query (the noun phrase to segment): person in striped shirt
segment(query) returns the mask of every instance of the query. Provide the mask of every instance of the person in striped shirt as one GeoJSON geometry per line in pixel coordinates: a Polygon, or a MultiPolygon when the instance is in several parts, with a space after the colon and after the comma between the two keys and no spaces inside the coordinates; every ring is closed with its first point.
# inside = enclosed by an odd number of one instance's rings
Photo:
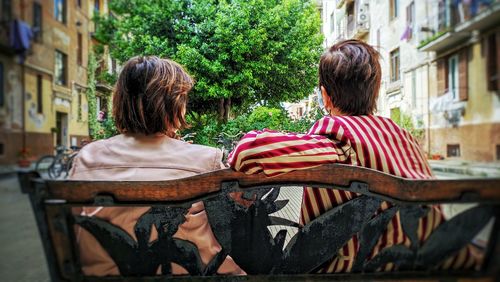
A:
{"type": "MultiPolygon", "coordinates": [[[[233,169],[249,174],[262,173],[268,176],[274,176],[295,170],[306,169],[329,163],[339,163],[370,168],[406,178],[417,179],[429,179],[434,177],[428,163],[415,138],[388,118],[372,115],[376,110],[376,103],[381,81],[381,68],[379,62],[379,53],[369,45],[359,40],[345,40],[334,45],[321,56],[319,67],[319,84],[324,105],[328,115],[315,122],[308,134],[285,133],[268,130],[258,130],[249,132],[243,137],[229,156],[228,162],[233,169]]],[[[300,224],[304,225],[327,211],[352,199],[358,197],[358,194],[347,191],[305,187],[300,216],[300,224]]],[[[317,271],[321,273],[347,272],[351,270],[359,245],[355,235],[340,251],[339,256],[325,263],[317,271]]],[[[402,230],[399,211],[394,217],[370,254],[371,259],[385,248],[399,244],[410,246],[410,240],[402,230]]],[[[445,220],[438,206],[433,206],[425,217],[420,219],[418,233],[420,242],[424,242],[435,228],[445,220]]],[[[445,261],[440,267],[452,269],[477,266],[477,258],[471,254],[471,247],[466,247],[453,257],[445,261]]],[[[378,212],[389,208],[391,204],[384,201],[378,212]]],[[[388,264],[381,270],[390,271],[396,267],[392,264],[388,264]]]]}

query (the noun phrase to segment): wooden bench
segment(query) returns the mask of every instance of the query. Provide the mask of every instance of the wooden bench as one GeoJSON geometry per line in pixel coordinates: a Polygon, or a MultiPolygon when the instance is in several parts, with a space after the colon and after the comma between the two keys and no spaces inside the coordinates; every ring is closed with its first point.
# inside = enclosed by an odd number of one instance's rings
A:
{"type": "Polygon", "coordinates": [[[227,169],[178,180],[149,182],[65,181],[49,181],[41,179],[33,172],[19,172],[19,178],[23,192],[29,195],[40,233],[51,275],[53,281],[120,280],[126,277],[135,279],[154,280],[169,278],[170,262],[176,262],[188,270],[192,276],[174,277],[181,280],[274,280],[282,281],[299,280],[371,280],[431,278],[452,280],[458,278],[495,280],[500,276],[500,224],[498,220],[500,213],[500,179],[436,180],[408,180],[368,169],[343,165],[327,165],[312,169],[297,171],[271,178],[260,175],[246,175],[227,169]],[[329,211],[297,231],[296,235],[284,247],[286,231],[282,230],[273,236],[267,228],[272,225],[295,226],[290,220],[269,215],[285,207],[287,201],[277,199],[281,187],[304,185],[352,191],[363,195],[329,211]],[[206,267],[202,266],[197,250],[192,243],[171,238],[192,202],[204,201],[211,228],[223,249],[206,267]],[[160,238],[148,246],[150,230],[142,228],[146,233],[135,241],[120,229],[100,219],[72,215],[71,208],[77,206],[124,206],[152,206],[149,213],[141,218],[136,226],[156,228],[160,238]],[[86,277],[82,274],[74,238],[74,224],[78,224],[93,234],[119,266],[122,277],[86,277]],[[434,269],[441,262],[469,243],[493,218],[495,223],[489,239],[484,262],[481,271],[450,270],[442,271],[434,269]],[[425,212],[425,205],[440,203],[479,203],[476,207],[461,213],[437,228],[422,246],[418,241],[416,231],[419,219],[425,212]],[[334,255],[355,233],[359,236],[360,248],[351,273],[322,275],[309,273],[334,255]],[[379,236],[396,211],[400,212],[403,229],[412,242],[410,248],[402,246],[394,247],[369,260],[368,256],[379,236]],[[230,255],[249,275],[244,277],[215,276],[216,270],[226,255],[230,255]],[[231,200],[227,193],[242,190],[247,199],[257,196],[254,204],[247,209],[231,200]],[[386,273],[374,272],[390,261],[399,267],[396,272],[386,273]],[[382,201],[390,201],[395,206],[376,216],[372,217],[382,201]],[[160,264],[163,272],[163,276],[154,276],[160,264]]]}

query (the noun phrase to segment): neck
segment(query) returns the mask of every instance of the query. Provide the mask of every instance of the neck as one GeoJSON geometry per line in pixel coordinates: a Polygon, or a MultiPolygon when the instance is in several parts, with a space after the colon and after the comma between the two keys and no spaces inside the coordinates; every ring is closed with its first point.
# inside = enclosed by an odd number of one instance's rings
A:
{"type": "Polygon", "coordinates": [[[331,109],[330,113],[329,111],[330,116],[345,116],[348,114],[345,114],[337,108],[335,107],[332,109],[331,109]]]}

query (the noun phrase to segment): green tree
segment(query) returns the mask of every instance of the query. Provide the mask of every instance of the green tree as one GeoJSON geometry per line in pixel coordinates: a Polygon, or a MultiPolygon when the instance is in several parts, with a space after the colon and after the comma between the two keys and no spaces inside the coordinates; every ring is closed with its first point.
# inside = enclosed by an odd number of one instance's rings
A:
{"type": "Polygon", "coordinates": [[[112,0],[109,7],[114,17],[97,18],[98,30],[96,35],[100,41],[110,46],[112,56],[122,62],[135,55],[154,55],[171,58],[184,65],[195,78],[197,82],[190,97],[190,110],[202,113],[217,113],[221,120],[227,121],[231,107],[238,113],[246,112],[248,107],[258,103],[271,106],[275,106],[284,101],[296,101],[311,93],[317,82],[317,62],[322,49],[322,39],[319,14],[313,0],[112,0]]]}

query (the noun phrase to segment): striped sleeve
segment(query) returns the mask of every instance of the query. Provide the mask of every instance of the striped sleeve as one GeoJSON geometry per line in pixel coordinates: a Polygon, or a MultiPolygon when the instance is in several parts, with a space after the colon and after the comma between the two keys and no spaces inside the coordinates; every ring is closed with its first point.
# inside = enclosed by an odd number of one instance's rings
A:
{"type": "Polygon", "coordinates": [[[252,131],[246,134],[240,141],[234,150],[229,155],[228,162],[233,169],[249,174],[263,173],[268,176],[273,176],[296,170],[306,169],[330,163],[345,163],[348,158],[339,143],[331,140],[326,137],[318,135],[287,133],[267,130],[260,131],[252,131]]]}

